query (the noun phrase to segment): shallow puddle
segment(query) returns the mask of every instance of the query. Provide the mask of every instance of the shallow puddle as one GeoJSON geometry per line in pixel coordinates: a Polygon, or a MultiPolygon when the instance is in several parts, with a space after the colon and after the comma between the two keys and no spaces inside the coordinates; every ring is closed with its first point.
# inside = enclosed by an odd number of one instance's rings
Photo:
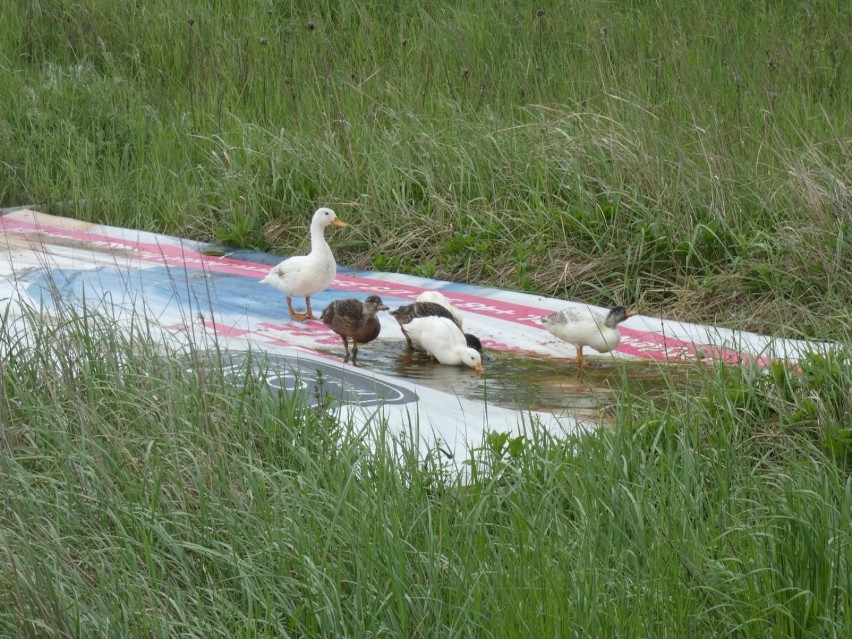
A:
{"type": "MultiPolygon", "coordinates": [[[[698,376],[689,374],[694,368],[689,365],[664,363],[654,361],[601,358],[589,358],[589,366],[581,369],[573,359],[557,359],[510,352],[487,350],[483,353],[484,372],[480,374],[464,366],[447,366],[431,362],[424,352],[407,350],[404,342],[378,340],[361,347],[353,366],[416,383],[473,400],[519,410],[538,410],[598,420],[605,419],[604,411],[615,404],[625,389],[634,394],[664,397],[668,390],[682,388],[693,383],[698,376]]],[[[327,355],[342,355],[342,348],[323,349],[327,355]]]]}

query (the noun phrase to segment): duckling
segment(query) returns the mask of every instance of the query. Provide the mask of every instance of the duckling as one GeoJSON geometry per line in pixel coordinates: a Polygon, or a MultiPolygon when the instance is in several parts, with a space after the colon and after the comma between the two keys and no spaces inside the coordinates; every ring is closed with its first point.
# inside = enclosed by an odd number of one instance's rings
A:
{"type": "Polygon", "coordinates": [[[463,327],[463,319],[462,314],[458,308],[454,306],[450,300],[440,292],[431,290],[429,291],[425,291],[416,298],[416,302],[429,302],[439,304],[449,311],[452,315],[454,320],[461,330],[463,327]]]}
{"type": "Polygon", "coordinates": [[[577,351],[577,362],[581,367],[586,365],[586,360],[583,354],[583,348],[588,345],[601,353],[609,352],[619,344],[621,336],[617,327],[619,323],[637,314],[623,306],[614,306],[605,317],[587,308],[570,308],[547,316],[541,319],[542,324],[553,335],[573,345],[577,351]]]}
{"type": "Polygon", "coordinates": [[[467,346],[463,333],[453,321],[445,317],[429,316],[414,318],[404,326],[405,331],[418,341],[432,358],[445,365],[467,365],[479,373],[483,370],[480,353],[474,349],[467,346]]]}
{"type": "Polygon", "coordinates": [[[350,355],[348,338],[352,338],[353,344],[352,354],[353,360],[357,355],[359,343],[364,344],[372,341],[379,335],[381,327],[376,312],[388,309],[379,296],[371,295],[364,301],[357,299],[351,299],[335,300],[324,309],[321,315],[321,320],[342,338],[345,349],[347,359],[350,355]]]}
{"type": "MultiPolygon", "coordinates": [[[[424,317],[435,316],[448,318],[461,327],[459,323],[450,311],[444,305],[434,302],[424,302],[422,301],[402,306],[390,312],[398,322],[408,345],[408,349],[414,349],[415,346],[410,336],[403,326],[416,317],[424,317]]],[[[482,349],[481,341],[475,336],[468,333],[464,333],[465,339],[468,347],[473,348],[481,353],[482,349]]]]}
{"type": "Polygon", "coordinates": [[[334,279],[336,272],[336,263],[331,250],[324,236],[324,230],[329,225],[341,227],[346,226],[331,208],[321,207],[314,213],[310,227],[311,249],[307,255],[293,256],[284,260],[274,267],[270,271],[260,282],[271,285],[285,294],[291,319],[299,321],[316,318],[312,312],[310,301],[311,296],[327,288],[334,279]],[[292,304],[292,296],[305,296],[306,313],[295,312],[292,304]]]}

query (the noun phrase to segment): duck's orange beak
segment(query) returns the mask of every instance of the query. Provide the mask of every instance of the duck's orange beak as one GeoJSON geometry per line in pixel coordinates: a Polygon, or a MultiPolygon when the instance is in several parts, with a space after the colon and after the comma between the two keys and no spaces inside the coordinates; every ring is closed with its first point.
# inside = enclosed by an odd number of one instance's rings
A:
{"type": "Polygon", "coordinates": [[[481,373],[483,370],[483,366],[480,364],[476,364],[472,369],[478,373],[481,373]]]}
{"type": "Polygon", "coordinates": [[[626,317],[629,318],[637,315],[638,313],[637,311],[633,310],[628,310],[626,314],[626,317]]]}
{"type": "Polygon", "coordinates": [[[336,218],[332,221],[332,225],[340,227],[346,227],[347,225],[338,218],[336,218]]]}

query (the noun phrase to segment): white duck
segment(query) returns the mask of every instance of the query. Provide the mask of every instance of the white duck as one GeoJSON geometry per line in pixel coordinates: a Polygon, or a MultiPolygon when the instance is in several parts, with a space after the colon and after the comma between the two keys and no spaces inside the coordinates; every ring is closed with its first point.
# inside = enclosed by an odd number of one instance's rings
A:
{"type": "Polygon", "coordinates": [[[583,355],[583,347],[588,346],[601,353],[609,352],[619,344],[621,337],[617,324],[636,314],[623,306],[614,306],[605,317],[587,308],[569,308],[542,318],[541,322],[548,331],[555,336],[573,345],[577,351],[577,363],[581,366],[586,366],[586,360],[583,355]]]}
{"type": "Polygon", "coordinates": [[[449,299],[441,293],[437,291],[425,291],[416,298],[416,302],[428,302],[440,304],[451,313],[456,323],[460,329],[463,327],[463,320],[462,315],[459,309],[453,305],[449,299]]]}
{"type": "MultiPolygon", "coordinates": [[[[434,316],[445,317],[454,321],[455,319],[451,312],[444,306],[437,303],[425,301],[414,302],[414,303],[398,307],[390,313],[398,322],[407,341],[409,349],[414,349],[415,345],[409,334],[405,331],[404,326],[416,317],[421,317],[434,316]]],[[[480,339],[469,333],[464,333],[467,345],[481,353],[483,348],[480,339]]]]}
{"type": "Polygon", "coordinates": [[[293,256],[284,260],[274,267],[270,271],[260,282],[273,286],[285,294],[291,318],[300,321],[307,319],[316,319],[312,312],[310,301],[310,297],[328,287],[336,276],[336,263],[331,250],[324,236],[324,230],[329,225],[346,227],[331,208],[321,207],[314,213],[310,229],[311,249],[307,255],[293,256]],[[306,313],[298,313],[293,309],[292,296],[305,296],[306,313]]]}
{"type": "Polygon", "coordinates": [[[431,356],[443,365],[467,365],[479,373],[483,370],[480,353],[473,348],[468,347],[466,339],[460,328],[450,318],[435,316],[428,316],[413,319],[403,327],[427,352],[431,356]]]}

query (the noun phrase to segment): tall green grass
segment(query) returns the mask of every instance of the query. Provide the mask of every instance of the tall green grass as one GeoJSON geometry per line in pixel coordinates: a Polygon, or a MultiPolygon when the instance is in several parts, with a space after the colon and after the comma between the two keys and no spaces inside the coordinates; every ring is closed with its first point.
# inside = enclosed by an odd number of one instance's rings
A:
{"type": "Polygon", "coordinates": [[[776,3],[430,2],[192,3],[42,0],[0,4],[0,205],[32,204],[85,219],[285,252],[304,249],[307,216],[320,203],[334,206],[351,227],[333,239],[340,263],[504,286],[602,303],[629,302],[652,314],[835,340],[838,348],[802,361],[801,369],[699,368],[701,391],[672,389],[663,403],[620,390],[614,425],[582,438],[556,438],[532,426],[519,440],[494,432],[483,442],[468,485],[429,468],[403,443],[369,448],[365,441],[387,442],[382,424],[349,424],[331,404],[312,409],[302,397],[273,395],[255,372],[225,376],[195,345],[169,346],[142,321],[126,326],[92,311],[60,309],[52,321],[32,312],[26,340],[7,313],[0,331],[0,636],[366,637],[638,636],[845,637],[852,631],[850,565],[850,258],[850,7],[840,2],[776,3]]]}
{"type": "Polygon", "coordinates": [[[851,10],[848,4],[826,0],[809,3],[671,2],[654,3],[554,2],[527,3],[437,2],[190,3],[49,0],[3,4],[0,14],[7,36],[0,41],[0,158],[0,204],[35,203],[60,214],[289,253],[304,248],[306,220],[317,204],[330,203],[353,227],[334,241],[341,263],[491,284],[600,303],[629,302],[650,313],[800,336],[837,336],[847,332],[852,267],[849,168],[852,135],[851,10]]]}
{"type": "Polygon", "coordinates": [[[32,312],[26,341],[8,316],[0,331],[0,636],[231,637],[397,636],[401,637],[636,636],[844,637],[851,632],[852,487],[849,477],[850,371],[847,351],[807,358],[801,374],[777,366],[769,375],[747,368],[698,368],[702,391],[686,387],[663,404],[630,394],[626,385],[615,409],[616,428],[603,428],[583,438],[555,438],[532,425],[520,439],[489,436],[467,483],[426,467],[405,441],[369,448],[364,441],[390,442],[380,423],[360,427],[343,420],[332,404],[311,408],[301,396],[273,395],[254,368],[226,374],[194,344],[179,348],[162,343],[142,322],[119,325],[100,314],[62,309],[49,321],[32,312]]]}

